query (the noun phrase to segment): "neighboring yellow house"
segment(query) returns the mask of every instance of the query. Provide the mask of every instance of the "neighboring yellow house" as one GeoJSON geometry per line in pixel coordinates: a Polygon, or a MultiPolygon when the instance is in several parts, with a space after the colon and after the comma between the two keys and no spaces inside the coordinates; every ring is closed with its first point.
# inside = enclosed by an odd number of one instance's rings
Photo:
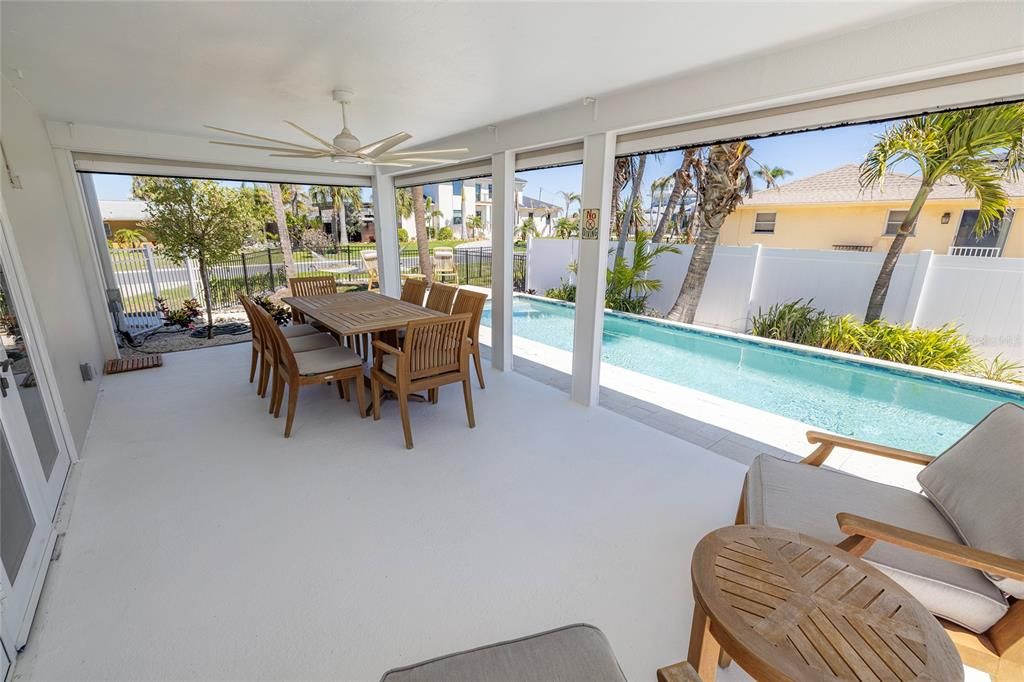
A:
{"type": "Polygon", "coordinates": [[[149,218],[144,201],[131,199],[132,200],[99,200],[99,206],[107,239],[111,239],[121,229],[139,230],[148,241],[153,242],[152,236],[143,224],[149,218]]]}
{"type": "MultiPolygon", "coordinates": [[[[730,215],[722,227],[719,243],[723,245],[749,245],[757,243],[771,247],[829,250],[886,251],[920,185],[918,177],[894,173],[888,176],[883,186],[862,191],[859,184],[859,165],[849,164],[825,172],[755,193],[730,215]]],[[[1024,258],[1024,228],[1019,224],[1024,216],[1024,181],[1004,183],[1011,207],[998,227],[978,240],[973,233],[978,203],[959,181],[949,180],[936,186],[924,206],[912,236],[907,239],[903,252],[912,253],[927,249],[939,254],[993,256],[1024,258]]]]}

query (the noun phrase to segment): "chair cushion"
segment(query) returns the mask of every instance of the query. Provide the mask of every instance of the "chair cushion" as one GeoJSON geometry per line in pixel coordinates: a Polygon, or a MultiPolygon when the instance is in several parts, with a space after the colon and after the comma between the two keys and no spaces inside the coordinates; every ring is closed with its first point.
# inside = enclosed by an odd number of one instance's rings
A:
{"type": "Polygon", "coordinates": [[[293,352],[297,353],[326,348],[334,347],[338,345],[336,339],[329,334],[323,333],[319,333],[295,337],[286,339],[293,352]]]}
{"type": "MultiPolygon", "coordinates": [[[[747,475],[746,509],[747,522],[797,530],[835,545],[847,537],[839,530],[836,513],[848,512],[957,543],[961,541],[955,530],[929,500],[921,494],[871,481],[831,469],[790,462],[762,454],[755,459],[747,475]]],[[[908,591],[933,613],[978,633],[985,631],[1005,614],[1009,606],[1004,596],[981,572],[886,543],[878,542],[863,556],[908,591]]]]}
{"type": "Polygon", "coordinates": [[[318,331],[312,324],[294,324],[280,329],[285,337],[290,338],[318,333],[318,331]]]}
{"type": "Polygon", "coordinates": [[[351,350],[337,346],[308,351],[295,354],[299,375],[313,375],[362,365],[362,358],[351,350]]]}
{"type": "Polygon", "coordinates": [[[522,638],[481,647],[390,670],[382,677],[381,682],[624,682],[625,678],[605,636],[598,628],[584,624],[577,624],[522,638]]]}
{"type": "Polygon", "coordinates": [[[386,373],[394,377],[397,376],[397,356],[390,354],[384,354],[382,361],[382,365],[381,369],[386,373]]]}
{"type": "MultiPolygon", "coordinates": [[[[959,533],[965,543],[975,548],[1024,561],[1024,503],[1021,496],[1024,489],[1024,408],[1007,402],[994,410],[919,473],[918,481],[929,498],[959,533]]],[[[1002,590],[1018,598],[1024,598],[1024,581],[990,575],[990,579],[1002,590]]]]}

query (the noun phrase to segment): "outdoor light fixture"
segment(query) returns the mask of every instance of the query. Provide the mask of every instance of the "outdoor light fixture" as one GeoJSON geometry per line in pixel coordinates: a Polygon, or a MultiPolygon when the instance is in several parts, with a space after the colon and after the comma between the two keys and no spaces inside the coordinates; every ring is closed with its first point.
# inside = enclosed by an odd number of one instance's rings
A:
{"type": "Polygon", "coordinates": [[[941,219],[941,224],[948,224],[950,221],[951,216],[950,212],[946,212],[942,214],[941,219]]]}

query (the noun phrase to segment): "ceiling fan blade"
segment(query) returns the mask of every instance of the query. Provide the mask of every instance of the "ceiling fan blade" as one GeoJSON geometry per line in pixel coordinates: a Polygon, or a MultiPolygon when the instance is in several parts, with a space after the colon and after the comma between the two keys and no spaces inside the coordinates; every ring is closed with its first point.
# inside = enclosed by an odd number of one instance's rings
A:
{"type": "Polygon", "coordinates": [[[455,154],[468,152],[468,148],[453,148],[449,149],[439,149],[415,151],[406,151],[392,152],[379,156],[394,157],[402,156],[407,157],[423,155],[442,154],[455,154]]]}
{"type": "Polygon", "coordinates": [[[454,163],[461,160],[456,159],[448,159],[428,157],[411,157],[413,158],[400,157],[394,158],[390,156],[380,160],[385,161],[393,161],[417,163],[454,163]]]}
{"type": "Polygon", "coordinates": [[[316,151],[318,152],[298,153],[273,153],[268,156],[274,157],[297,158],[313,159],[331,156],[333,154],[328,151],[316,151]]]}
{"type": "Polygon", "coordinates": [[[407,167],[411,167],[415,164],[410,163],[390,162],[373,161],[369,161],[365,163],[377,166],[386,166],[407,167]]]}
{"type": "Polygon", "coordinates": [[[265,141],[297,148],[309,150],[314,148],[282,140],[232,130],[208,125],[204,125],[204,127],[215,130],[241,136],[265,141]]]}
{"type": "Polygon", "coordinates": [[[277,147],[239,143],[224,142],[211,140],[210,143],[219,145],[254,149],[272,151],[284,152],[304,150],[317,153],[321,152],[322,150],[311,147],[303,147],[294,149],[286,147],[277,147]]]}
{"type": "Polygon", "coordinates": [[[291,126],[307,136],[323,145],[330,151],[341,151],[331,143],[321,138],[291,121],[286,120],[283,122],[291,126]]]}
{"type": "Polygon", "coordinates": [[[412,135],[404,132],[401,132],[368,144],[354,151],[358,154],[363,154],[371,156],[380,155],[401,143],[411,139],[412,135]]]}

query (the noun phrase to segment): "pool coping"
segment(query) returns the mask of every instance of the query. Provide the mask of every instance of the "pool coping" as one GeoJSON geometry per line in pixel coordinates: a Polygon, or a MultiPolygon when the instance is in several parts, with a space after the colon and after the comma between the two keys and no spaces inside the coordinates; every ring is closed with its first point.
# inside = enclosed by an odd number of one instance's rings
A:
{"type": "MultiPolygon", "coordinates": [[[[706,336],[727,338],[741,343],[772,348],[796,355],[814,358],[823,358],[854,366],[867,366],[911,378],[973,390],[978,390],[1011,400],[1024,401],[1024,388],[1019,388],[1011,384],[975,377],[872,358],[827,349],[815,348],[790,342],[771,339],[695,324],[685,323],[612,310],[605,307],[604,313],[641,323],[668,328],[676,328],[706,336]]],[[[514,296],[575,309],[575,303],[515,291],[514,296]]]]}

